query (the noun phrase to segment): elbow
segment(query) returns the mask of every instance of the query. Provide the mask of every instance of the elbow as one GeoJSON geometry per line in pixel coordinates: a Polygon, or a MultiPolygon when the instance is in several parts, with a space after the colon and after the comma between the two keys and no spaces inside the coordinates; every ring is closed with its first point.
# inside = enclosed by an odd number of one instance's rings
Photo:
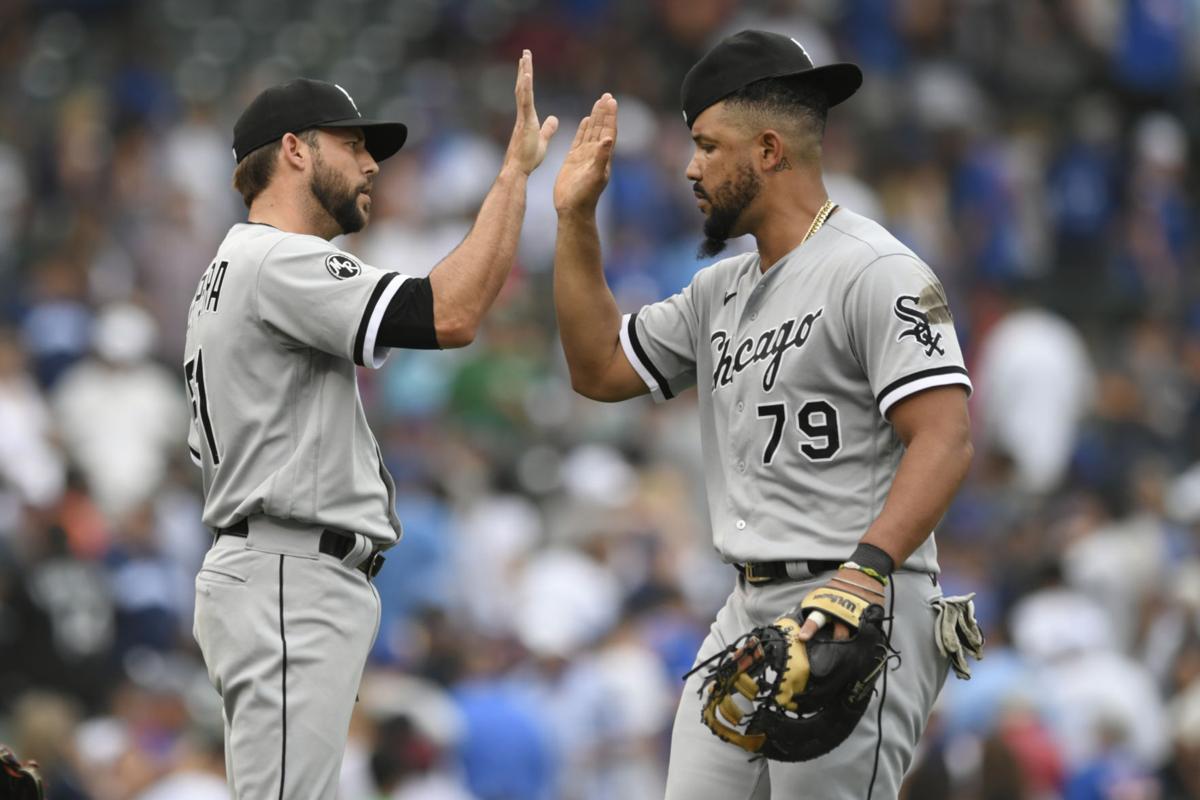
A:
{"type": "Polygon", "coordinates": [[[974,455],[974,446],[968,431],[954,438],[949,444],[949,452],[948,465],[954,465],[950,467],[958,474],[960,482],[965,479],[969,472],[974,455]]]}
{"type": "Polygon", "coordinates": [[[973,460],[975,452],[974,446],[969,435],[963,441],[961,445],[961,455],[964,473],[968,471],[973,460]]]}
{"type": "Polygon", "coordinates": [[[478,326],[474,321],[463,318],[448,320],[436,324],[436,334],[439,346],[444,349],[454,349],[464,347],[471,344],[475,340],[478,326]]]}
{"type": "Polygon", "coordinates": [[[589,381],[579,375],[572,373],[571,378],[571,387],[574,392],[589,399],[596,400],[601,400],[597,388],[589,381]]]}
{"type": "Polygon", "coordinates": [[[591,400],[602,402],[614,402],[622,398],[614,396],[606,390],[602,382],[590,379],[572,372],[571,379],[572,390],[578,394],[591,400]]]}

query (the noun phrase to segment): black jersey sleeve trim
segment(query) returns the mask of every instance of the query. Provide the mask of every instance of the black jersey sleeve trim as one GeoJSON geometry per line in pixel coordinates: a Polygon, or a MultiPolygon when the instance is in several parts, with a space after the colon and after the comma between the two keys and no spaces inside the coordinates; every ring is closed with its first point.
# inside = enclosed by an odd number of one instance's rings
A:
{"type": "Polygon", "coordinates": [[[374,340],[379,321],[376,317],[375,312],[386,290],[392,282],[403,278],[396,272],[387,272],[376,284],[363,312],[354,342],[353,355],[354,363],[360,366],[366,366],[374,363],[373,353],[366,352],[366,345],[369,340],[374,340]]]}
{"type": "Polygon", "coordinates": [[[416,349],[439,349],[436,333],[434,315],[434,301],[430,279],[426,278],[409,278],[395,291],[384,312],[376,339],[377,346],[416,349]]]}
{"type": "Polygon", "coordinates": [[[897,400],[907,396],[914,391],[946,385],[964,385],[969,393],[972,388],[966,368],[954,365],[927,369],[912,373],[894,381],[876,395],[876,404],[884,414],[897,400]],[[918,387],[912,387],[918,382],[924,382],[918,387]]]}
{"type": "Polygon", "coordinates": [[[638,337],[636,326],[637,312],[629,315],[627,330],[629,340],[638,359],[658,384],[664,399],[672,399],[674,395],[667,381],[661,372],[650,359],[638,337]]]}
{"type": "Polygon", "coordinates": [[[202,461],[201,454],[194,448],[189,444],[188,447],[189,453],[192,460],[197,466],[202,466],[202,461]]]}

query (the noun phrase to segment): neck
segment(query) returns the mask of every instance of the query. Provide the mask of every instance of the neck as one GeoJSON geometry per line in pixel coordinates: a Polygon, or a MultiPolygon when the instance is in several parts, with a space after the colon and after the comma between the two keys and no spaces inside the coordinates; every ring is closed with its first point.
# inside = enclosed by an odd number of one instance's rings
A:
{"type": "Polygon", "coordinates": [[[800,173],[786,186],[782,186],[764,210],[760,223],[752,233],[756,239],[762,271],[766,271],[788,253],[800,245],[818,213],[828,197],[819,169],[800,173]]]}
{"type": "Polygon", "coordinates": [[[307,206],[315,206],[315,202],[301,203],[291,198],[304,196],[299,189],[287,192],[272,188],[259,195],[251,204],[248,215],[248,222],[266,224],[286,232],[313,235],[329,240],[341,233],[326,214],[307,206]]]}

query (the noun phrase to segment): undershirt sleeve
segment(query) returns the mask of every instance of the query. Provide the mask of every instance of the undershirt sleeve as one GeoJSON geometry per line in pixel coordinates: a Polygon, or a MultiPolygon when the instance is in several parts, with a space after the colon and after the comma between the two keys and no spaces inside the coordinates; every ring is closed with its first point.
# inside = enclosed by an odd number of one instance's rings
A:
{"type": "Polygon", "coordinates": [[[377,346],[396,348],[421,349],[438,349],[434,317],[432,288],[428,277],[420,278],[411,278],[403,282],[391,297],[379,325],[376,341],[377,346]]]}

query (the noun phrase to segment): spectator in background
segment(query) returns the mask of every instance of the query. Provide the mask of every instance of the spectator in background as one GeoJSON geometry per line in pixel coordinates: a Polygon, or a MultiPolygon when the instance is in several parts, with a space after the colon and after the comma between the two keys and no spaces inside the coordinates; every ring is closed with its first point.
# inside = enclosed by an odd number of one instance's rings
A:
{"type": "Polygon", "coordinates": [[[116,520],[153,495],[164,479],[172,452],[177,449],[180,435],[187,430],[187,413],[180,379],[150,358],[157,334],[154,321],[144,310],[132,304],[119,304],[106,308],[97,319],[93,341],[95,354],[70,368],[55,388],[53,397],[55,414],[68,455],[81,471],[92,495],[110,521],[116,520]]]}
{"type": "Polygon", "coordinates": [[[383,721],[377,727],[375,748],[370,758],[370,770],[379,792],[378,800],[473,800],[473,796],[456,780],[444,772],[439,765],[442,755],[435,742],[422,732],[409,717],[401,715],[383,721]]]}
{"type": "Polygon", "coordinates": [[[61,494],[65,485],[65,464],[54,443],[54,436],[49,409],[37,386],[25,368],[25,353],[12,330],[0,330],[0,479],[14,489],[19,502],[39,507],[50,506],[61,494]]]}
{"type": "Polygon", "coordinates": [[[1076,329],[1060,316],[1040,308],[1016,306],[991,329],[982,344],[974,374],[978,383],[977,417],[983,446],[995,448],[1014,463],[1016,489],[1041,496],[1058,488],[1066,474],[1081,423],[1089,411],[1095,392],[1095,379],[1086,345],[1076,329]]]}
{"type": "Polygon", "coordinates": [[[228,800],[229,794],[225,778],[222,732],[218,730],[202,730],[197,728],[186,732],[174,746],[170,755],[171,768],[163,777],[135,796],[135,800],[228,800]]]}

